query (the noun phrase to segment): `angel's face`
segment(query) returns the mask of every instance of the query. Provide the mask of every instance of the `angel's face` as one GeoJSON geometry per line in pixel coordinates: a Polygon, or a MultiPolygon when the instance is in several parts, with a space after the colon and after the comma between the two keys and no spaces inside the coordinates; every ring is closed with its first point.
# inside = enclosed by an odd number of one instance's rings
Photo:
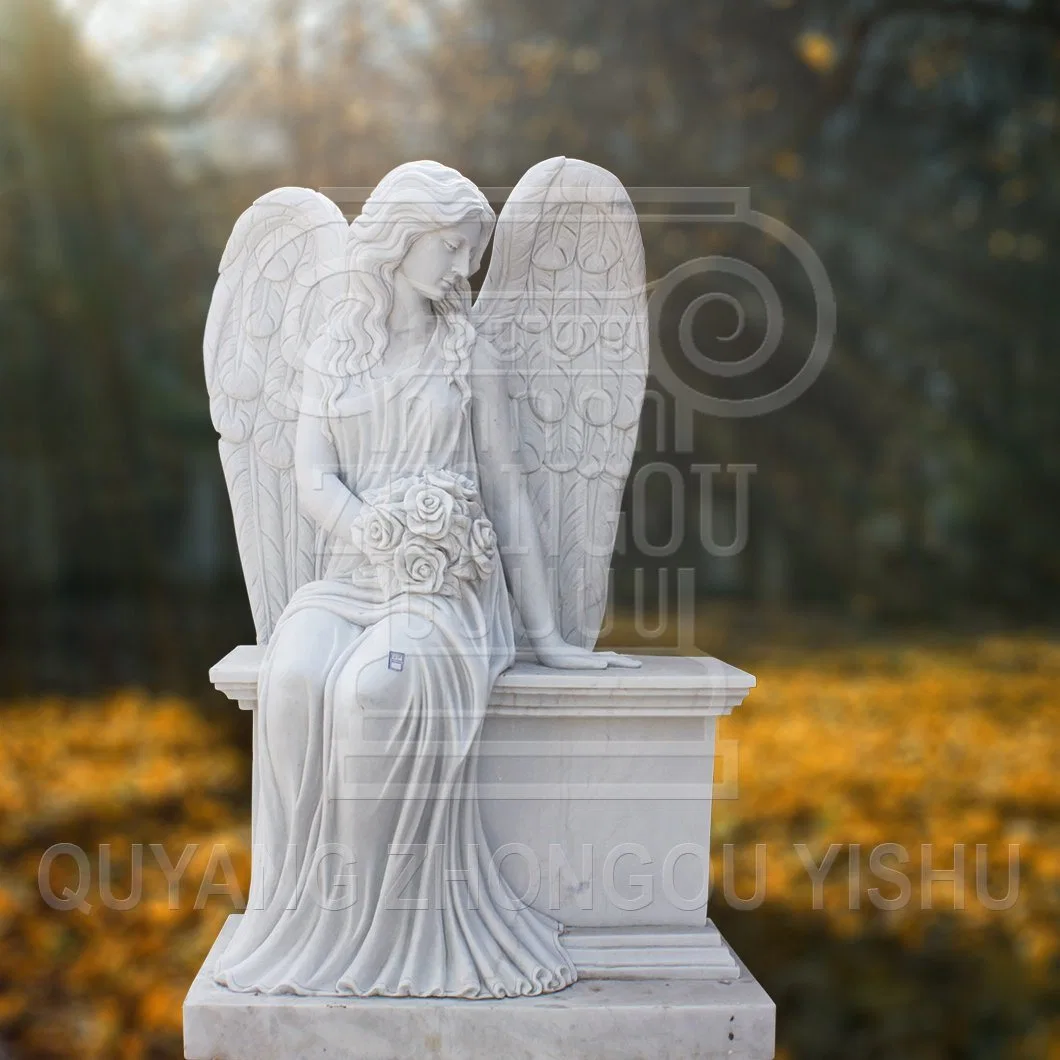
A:
{"type": "Polygon", "coordinates": [[[425,233],[414,240],[399,267],[399,271],[416,291],[433,300],[443,300],[458,279],[465,279],[470,275],[472,257],[481,233],[481,224],[476,220],[472,219],[457,224],[425,233]]]}

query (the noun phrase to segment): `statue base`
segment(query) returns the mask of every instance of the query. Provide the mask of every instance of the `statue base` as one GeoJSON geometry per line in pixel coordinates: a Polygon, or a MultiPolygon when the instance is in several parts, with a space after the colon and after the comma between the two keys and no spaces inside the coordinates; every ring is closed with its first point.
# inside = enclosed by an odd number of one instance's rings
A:
{"type": "MultiPolygon", "coordinates": [[[[737,796],[736,748],[716,739],[716,719],[738,707],[755,683],[753,676],[708,656],[641,656],[642,668],[559,672],[522,660],[497,679],[481,735],[477,793],[494,863],[517,897],[566,925],[563,941],[580,975],[573,987],[543,997],[490,1000],[270,996],[232,992],[214,984],[208,972],[239,920],[232,915],[192,987],[184,1006],[186,1058],[276,1060],[292,1058],[459,1058],[608,1057],[773,1057],[774,1005],[707,918],[711,810],[714,799],[737,796]]],[[[262,647],[240,646],[210,670],[213,684],[244,709],[255,710],[262,647]]],[[[364,772],[353,754],[345,760],[341,796],[357,797],[356,779],[364,772]]]]}
{"type": "Polygon", "coordinates": [[[704,1060],[716,1058],[767,1060],[774,1055],[775,1008],[769,997],[744,966],[737,965],[738,978],[705,980],[679,979],[602,980],[587,978],[560,992],[539,997],[498,1000],[356,998],[275,996],[235,993],[215,984],[208,973],[237,925],[239,914],[231,915],[191,987],[184,1005],[184,1054],[187,1060],[396,1060],[427,1056],[440,1060],[536,1060],[542,1058],[629,1060],[650,1056],[655,1060],[704,1060]]]}

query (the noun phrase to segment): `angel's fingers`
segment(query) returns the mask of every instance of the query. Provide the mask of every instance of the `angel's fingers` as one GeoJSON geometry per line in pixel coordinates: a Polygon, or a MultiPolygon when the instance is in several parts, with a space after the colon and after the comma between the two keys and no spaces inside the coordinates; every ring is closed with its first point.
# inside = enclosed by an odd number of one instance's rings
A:
{"type": "Polygon", "coordinates": [[[607,664],[605,660],[587,653],[581,653],[577,655],[571,654],[561,654],[550,658],[547,665],[555,669],[583,669],[587,668],[600,669],[605,668],[607,664]]]}
{"type": "Polygon", "coordinates": [[[587,661],[583,661],[578,664],[581,667],[585,667],[597,669],[606,669],[608,665],[608,661],[595,654],[589,656],[587,661]]]}
{"type": "Polygon", "coordinates": [[[630,656],[612,652],[601,653],[605,656],[607,665],[612,667],[627,668],[639,668],[643,665],[640,660],[630,656]]]}

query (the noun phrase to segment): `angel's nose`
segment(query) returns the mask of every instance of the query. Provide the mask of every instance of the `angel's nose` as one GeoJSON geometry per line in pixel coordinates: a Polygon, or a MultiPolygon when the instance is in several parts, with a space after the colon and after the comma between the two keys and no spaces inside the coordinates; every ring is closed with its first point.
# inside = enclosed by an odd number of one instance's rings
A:
{"type": "Polygon", "coordinates": [[[467,279],[470,273],[470,258],[471,252],[470,247],[463,247],[454,254],[452,269],[460,278],[467,279]]]}

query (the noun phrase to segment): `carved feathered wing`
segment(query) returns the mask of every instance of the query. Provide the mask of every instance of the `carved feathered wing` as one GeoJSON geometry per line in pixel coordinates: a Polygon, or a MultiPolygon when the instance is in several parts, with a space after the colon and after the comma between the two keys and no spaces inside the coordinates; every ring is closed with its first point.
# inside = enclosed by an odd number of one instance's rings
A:
{"type": "Polygon", "coordinates": [[[237,220],[222,257],[205,330],[204,360],[213,423],[220,436],[219,448],[233,511],[237,540],[259,643],[265,643],[294,589],[318,576],[317,563],[323,546],[316,528],[298,508],[294,470],[294,441],[301,390],[302,366],[306,350],[323,323],[325,301],[331,294],[328,281],[342,274],[333,263],[343,255],[349,229],[337,205],[310,189],[288,187],[274,190],[256,200],[237,220]]]}
{"type": "Polygon", "coordinates": [[[622,494],[635,446],[649,360],[643,246],[635,210],[622,184],[609,172],[584,161],[555,157],[532,167],[517,184],[498,218],[490,267],[473,312],[476,328],[506,372],[530,498],[550,568],[554,613],[559,630],[568,642],[594,647],[607,604],[607,584],[622,494]]]}

